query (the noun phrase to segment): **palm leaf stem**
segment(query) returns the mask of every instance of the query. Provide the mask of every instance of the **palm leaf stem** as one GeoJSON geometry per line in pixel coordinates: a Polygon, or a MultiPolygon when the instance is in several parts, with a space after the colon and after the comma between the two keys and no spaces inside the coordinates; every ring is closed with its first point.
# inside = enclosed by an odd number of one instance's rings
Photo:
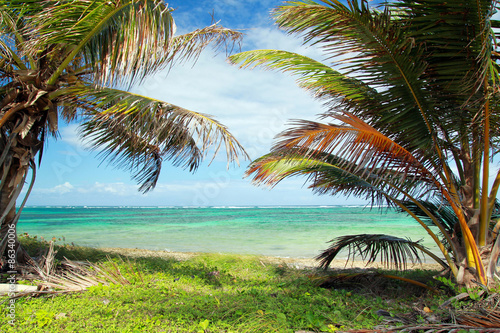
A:
{"type": "Polygon", "coordinates": [[[27,68],[26,66],[16,53],[6,44],[2,42],[2,44],[3,48],[7,50],[16,63],[16,64],[19,68],[23,70],[27,70],[27,68]]]}
{"type": "MultiPolygon", "coordinates": [[[[430,211],[420,202],[414,198],[408,193],[401,189],[390,184],[388,185],[396,189],[407,198],[421,209],[433,222],[439,229],[447,241],[451,248],[453,253],[457,254],[458,252],[456,247],[449,234],[444,227],[430,211]]],[[[449,267],[453,267],[454,264],[445,248],[442,243],[433,232],[429,229],[425,223],[419,219],[416,215],[409,211],[407,207],[403,205],[398,201],[393,201],[399,206],[406,211],[421,224],[424,228],[434,240],[449,263],[453,263],[449,267]]]]}
{"type": "Polygon", "coordinates": [[[36,177],[36,166],[33,160],[30,160],[30,168],[32,171],[32,175],[30,183],[27,191],[21,204],[18,208],[18,210],[12,222],[10,222],[17,225],[17,223],[21,215],[21,213],[30,195],[34,185],[36,177]]]}
{"type": "Polygon", "coordinates": [[[392,198],[387,198],[392,201],[419,223],[427,232],[431,237],[437,245],[444,256],[448,264],[445,263],[438,257],[433,253],[425,248],[420,246],[415,246],[420,249],[420,250],[428,255],[445,268],[450,268],[455,277],[458,273],[458,269],[450,256],[443,243],[439,239],[421,219],[412,212],[398,200],[392,200],[392,198]]]}
{"type": "MultiPolygon", "coordinates": [[[[489,154],[490,147],[489,142],[490,137],[489,132],[490,132],[489,109],[489,99],[487,99],[484,109],[484,133],[483,138],[484,152],[483,163],[482,176],[482,187],[480,211],[479,231],[478,240],[478,246],[485,246],[487,242],[487,234],[489,222],[488,192],[487,190],[489,186],[489,165],[490,161],[489,154]]],[[[485,79],[485,90],[488,86],[487,79],[485,79]]]]}
{"type": "Polygon", "coordinates": [[[422,287],[436,294],[440,294],[440,291],[425,284],[415,280],[402,277],[393,275],[386,274],[382,274],[383,277],[388,278],[399,280],[422,287]]]}
{"type": "Polygon", "coordinates": [[[131,3],[127,2],[111,11],[108,15],[102,19],[102,21],[93,28],[80,42],[73,50],[64,60],[61,64],[52,75],[47,82],[48,85],[54,85],[62,73],[69,64],[88,42],[92,37],[98,33],[105,24],[107,24],[110,19],[117,13],[131,3]]]}
{"type": "Polygon", "coordinates": [[[481,163],[481,156],[479,146],[479,140],[475,139],[479,137],[477,134],[477,128],[473,132],[473,138],[475,138],[473,145],[473,152],[472,156],[473,164],[473,206],[474,209],[478,209],[480,201],[480,188],[479,183],[480,185],[481,163]]]}
{"type": "MultiPolygon", "coordinates": [[[[489,223],[488,215],[489,211],[488,206],[488,195],[487,191],[488,187],[489,163],[489,141],[490,137],[489,110],[489,100],[486,96],[486,102],[484,108],[483,150],[483,169],[482,190],[480,201],[479,245],[482,246],[486,245],[487,230],[489,223]]],[[[466,246],[475,245],[472,249],[472,251],[477,260],[476,265],[477,270],[482,283],[486,285],[484,268],[476,245],[469,228],[465,228],[466,234],[466,238],[470,238],[470,244],[466,241],[466,246]]],[[[481,44],[485,45],[485,41],[490,37],[488,32],[485,28],[485,20],[483,20],[484,15],[479,13],[480,20],[479,24],[481,28],[481,44]]],[[[483,83],[483,87],[486,95],[487,94],[488,89],[488,76],[485,75],[483,83]]],[[[466,224],[462,214],[460,214],[459,221],[463,232],[466,224]]],[[[479,185],[479,171],[480,167],[478,164],[477,177],[478,175],[477,184],[479,185]]],[[[476,190],[479,191],[479,186],[476,185],[476,190]]],[[[481,8],[478,3],[478,11],[481,8]]]]}
{"type": "MultiPolygon", "coordinates": [[[[15,137],[17,136],[17,133],[13,133],[9,139],[8,139],[3,151],[1,155],[0,156],[0,165],[4,166],[4,163],[6,159],[9,152],[9,150],[15,137]]],[[[6,174],[5,172],[4,174],[6,174]]],[[[0,186],[1,189],[1,185],[0,186]]],[[[0,183],[1,184],[1,181],[0,183]]]]}
{"type": "Polygon", "coordinates": [[[464,237],[464,242],[466,250],[467,259],[469,266],[474,266],[480,279],[482,284],[487,284],[484,265],[481,258],[477,244],[475,238],[472,234],[470,229],[468,226],[462,210],[450,200],[448,192],[443,194],[448,197],[447,198],[450,205],[457,217],[464,237]]]}
{"type": "Polygon", "coordinates": [[[6,217],[9,213],[11,209],[15,206],[16,200],[23,188],[27,175],[27,170],[24,170],[24,174],[22,179],[20,183],[18,184],[16,189],[14,190],[12,194],[11,199],[7,205],[4,212],[0,217],[0,225],[2,225],[6,217]]]}
{"type": "Polygon", "coordinates": [[[459,155],[459,153],[453,149],[452,152],[454,159],[455,165],[457,169],[460,179],[461,183],[464,184],[465,182],[465,175],[464,171],[459,155]]]}
{"type": "MultiPolygon", "coordinates": [[[[489,199],[487,190],[489,187],[489,181],[490,145],[490,101],[487,95],[489,86],[488,75],[486,74],[483,81],[483,86],[486,102],[484,106],[484,118],[483,141],[484,148],[483,149],[483,154],[482,187],[480,211],[479,231],[478,240],[479,246],[485,246],[487,242],[488,230],[490,219],[489,199]]],[[[483,14],[481,11],[481,7],[478,3],[477,7],[480,20],[479,24],[481,28],[481,46],[489,45],[486,41],[490,36],[491,30],[486,28],[486,22],[483,14]]]]}
{"type": "MultiPolygon", "coordinates": [[[[7,177],[9,173],[7,172],[3,172],[0,181],[0,191],[2,190],[5,185],[7,177]]],[[[4,162],[6,163],[2,163],[3,167],[6,169],[10,168],[12,163],[12,158],[8,159],[6,159],[8,160],[4,162]]]]}
{"type": "Polygon", "coordinates": [[[490,221],[495,205],[496,199],[500,185],[500,169],[498,169],[496,177],[491,188],[488,200],[488,221],[490,221]]]}
{"type": "Polygon", "coordinates": [[[451,171],[449,166],[447,163],[443,163],[443,168],[445,173],[444,186],[440,186],[441,193],[445,192],[449,195],[448,196],[447,200],[453,200],[453,202],[456,206],[460,206],[461,205],[460,196],[455,184],[453,176],[453,172],[451,171]]]}
{"type": "Polygon", "coordinates": [[[21,103],[9,109],[0,119],[0,128],[4,126],[4,125],[10,118],[12,116],[17,112],[25,108],[26,104],[27,103],[21,103]]]}

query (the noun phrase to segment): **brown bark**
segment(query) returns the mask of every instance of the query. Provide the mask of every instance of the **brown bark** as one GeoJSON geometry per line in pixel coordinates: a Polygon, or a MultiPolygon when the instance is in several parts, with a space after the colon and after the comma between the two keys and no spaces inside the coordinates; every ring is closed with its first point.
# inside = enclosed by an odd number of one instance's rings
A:
{"type": "MultiPolygon", "coordinates": [[[[6,215],[1,223],[0,230],[0,238],[1,250],[0,254],[3,263],[7,263],[8,259],[13,259],[12,252],[8,252],[14,250],[15,252],[15,264],[25,264],[29,257],[20,244],[17,235],[16,204],[12,205],[12,200],[17,201],[20,191],[20,186],[23,187],[24,175],[27,171],[27,167],[22,167],[20,164],[18,159],[12,158],[13,161],[10,165],[5,179],[0,192],[0,216],[6,215]],[[14,237],[10,236],[13,241],[9,239],[9,233],[14,235],[14,237]]],[[[4,270],[7,268],[3,267],[1,268],[4,270]]],[[[10,270],[12,267],[8,266],[10,270]]]]}

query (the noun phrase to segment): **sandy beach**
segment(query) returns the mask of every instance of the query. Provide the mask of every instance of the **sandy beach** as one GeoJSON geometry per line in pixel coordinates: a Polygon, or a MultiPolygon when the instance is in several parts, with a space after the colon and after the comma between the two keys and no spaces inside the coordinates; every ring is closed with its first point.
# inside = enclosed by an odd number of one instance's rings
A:
{"type": "MultiPolygon", "coordinates": [[[[143,249],[100,247],[98,249],[111,253],[125,255],[132,258],[143,257],[158,257],[168,259],[173,258],[177,260],[187,260],[203,253],[187,252],[156,251],[143,249]]],[[[281,264],[293,268],[300,269],[315,268],[318,266],[318,262],[312,258],[287,258],[267,256],[257,256],[263,265],[268,264],[281,264]]],[[[381,268],[384,266],[378,262],[368,265],[361,261],[350,261],[346,264],[346,260],[333,260],[330,267],[335,269],[374,268],[381,268]]],[[[443,267],[436,263],[425,263],[412,265],[410,262],[407,268],[412,269],[441,270],[443,267]]]]}

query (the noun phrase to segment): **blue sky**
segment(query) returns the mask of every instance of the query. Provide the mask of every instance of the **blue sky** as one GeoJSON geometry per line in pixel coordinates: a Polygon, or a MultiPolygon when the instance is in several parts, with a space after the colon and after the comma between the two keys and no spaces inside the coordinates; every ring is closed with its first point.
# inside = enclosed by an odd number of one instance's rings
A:
{"type": "MultiPolygon", "coordinates": [[[[239,166],[227,167],[224,153],[220,154],[209,167],[206,162],[193,174],[165,163],[156,189],[145,195],[138,192],[137,186],[126,171],[118,170],[96,158],[96,153],[86,150],[77,135],[76,124],[61,127],[59,140],[50,140],[46,148],[33,191],[27,205],[66,205],[171,206],[310,205],[363,204],[362,199],[313,195],[304,184],[304,179],[297,178],[279,184],[272,190],[253,186],[249,179],[243,179],[243,174],[250,161],[242,160],[239,166]]],[[[286,128],[287,121],[291,119],[315,119],[317,114],[323,111],[321,104],[295,86],[293,78],[282,74],[261,70],[242,70],[228,64],[224,53],[218,54],[208,48],[195,65],[188,63],[150,78],[142,84],[134,88],[134,92],[163,100],[196,111],[210,114],[227,126],[254,159],[269,151],[274,136],[286,128]]],[[[281,49],[298,52],[321,60],[321,53],[316,49],[302,47],[300,38],[286,35],[275,27],[270,16],[270,10],[282,2],[271,0],[211,0],[195,1],[178,0],[167,2],[175,9],[174,16],[179,34],[211,24],[212,16],[223,26],[234,29],[239,29],[245,34],[241,47],[242,51],[265,48],[281,49]]]]}

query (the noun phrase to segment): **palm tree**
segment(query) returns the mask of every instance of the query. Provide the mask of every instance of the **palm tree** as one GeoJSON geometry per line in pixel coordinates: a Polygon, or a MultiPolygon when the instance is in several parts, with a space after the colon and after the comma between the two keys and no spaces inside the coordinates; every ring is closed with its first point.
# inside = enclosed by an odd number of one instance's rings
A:
{"type": "Polygon", "coordinates": [[[181,60],[194,60],[208,44],[228,49],[240,40],[241,34],[215,24],[186,34],[176,35],[172,11],[162,0],[68,0],[18,1],[0,1],[0,23],[1,27],[0,50],[0,166],[0,244],[1,254],[17,252],[18,261],[26,260],[25,253],[18,246],[17,237],[8,236],[14,230],[35,178],[37,157],[39,164],[47,137],[57,136],[59,122],[80,121],[80,134],[106,159],[120,168],[131,170],[143,193],[152,190],[157,182],[163,159],[193,172],[211,149],[217,151],[221,147],[226,150],[228,163],[236,161],[239,154],[246,154],[240,145],[224,126],[207,115],[188,110],[170,103],[131,93],[126,90],[141,82],[149,75],[171,66],[181,60]],[[29,176],[31,180],[26,196],[16,209],[16,202],[29,176]]]}
{"type": "MultiPolygon", "coordinates": [[[[255,50],[234,55],[229,59],[243,67],[262,66],[296,75],[298,84],[324,102],[328,110],[321,116],[323,122],[295,121],[292,127],[280,134],[270,153],[252,162],[247,172],[257,184],[275,185],[283,179],[297,175],[306,176],[315,192],[321,194],[343,194],[367,198],[374,204],[386,204],[412,216],[436,242],[444,259],[443,265],[449,268],[459,283],[469,284],[472,279],[483,284],[493,283],[500,246],[498,215],[496,198],[500,180],[499,171],[491,185],[489,165],[498,149],[499,91],[497,23],[492,17],[499,7],[498,1],[419,1],[395,0],[376,8],[369,7],[367,1],[348,0],[346,6],[337,0],[311,1],[286,1],[273,11],[278,25],[290,33],[303,36],[304,43],[320,47],[326,54],[325,63],[294,53],[276,50],[255,50]]],[[[361,251],[382,251],[402,245],[400,255],[413,244],[399,237],[395,238],[377,237],[366,235],[367,246],[361,251]]],[[[325,267],[341,248],[356,248],[362,244],[362,237],[353,242],[346,239],[338,240],[319,257],[325,267]]]]}

